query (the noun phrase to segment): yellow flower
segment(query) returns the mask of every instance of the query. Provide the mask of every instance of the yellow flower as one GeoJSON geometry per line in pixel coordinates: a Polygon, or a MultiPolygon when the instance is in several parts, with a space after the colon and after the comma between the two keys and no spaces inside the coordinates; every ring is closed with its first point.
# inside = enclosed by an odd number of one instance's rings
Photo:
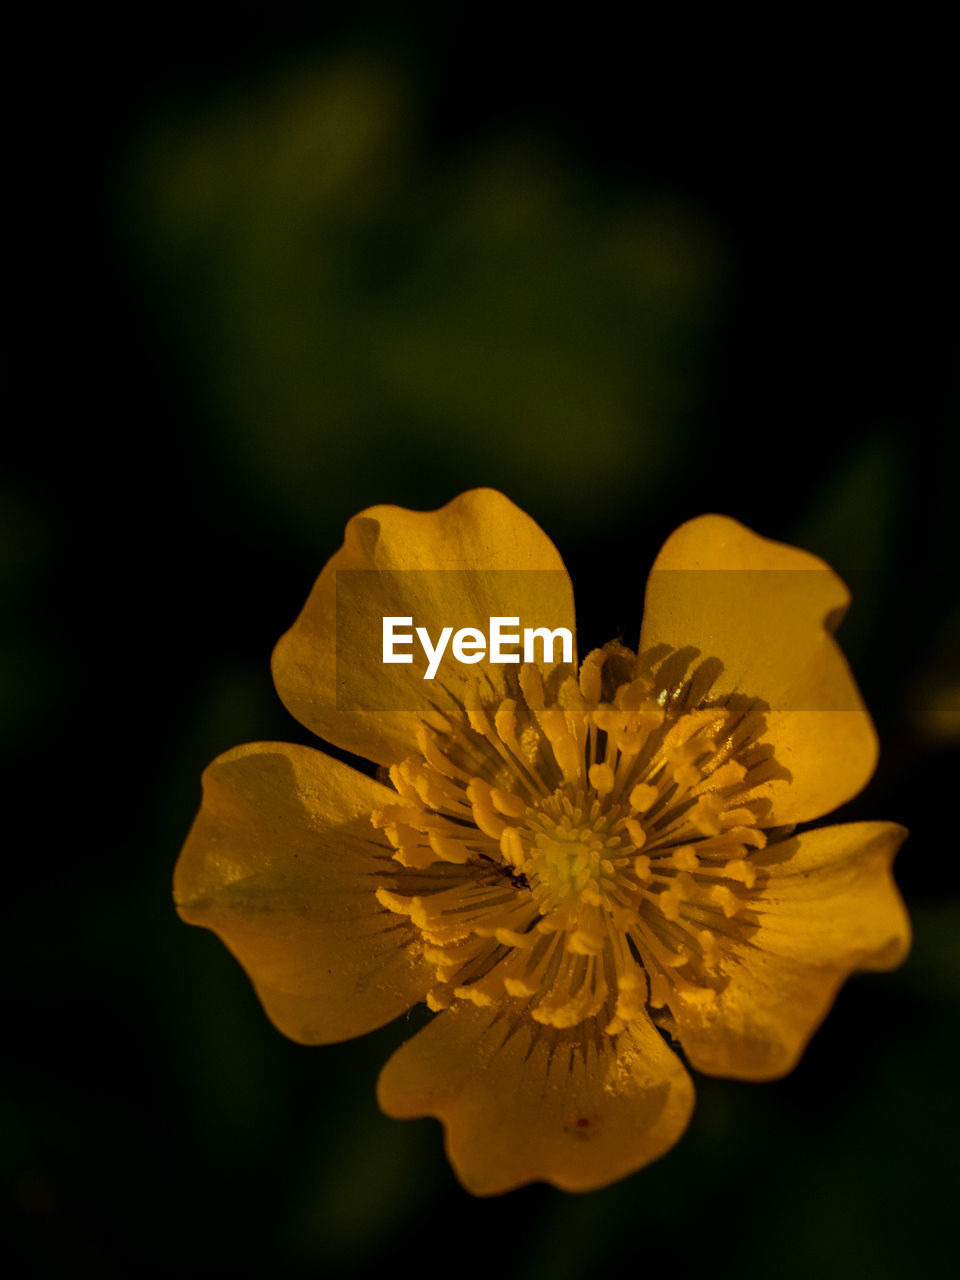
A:
{"type": "Polygon", "coordinates": [[[790,1071],[851,971],[895,967],[909,947],[909,923],[889,869],[906,831],[894,824],[868,821],[792,832],[859,793],[876,767],[876,735],[832,633],[849,600],[845,587],[823,561],[714,514],[691,520],[667,539],[647,582],[638,655],[616,641],[587,655],[580,668],[553,664],[446,663],[433,681],[423,679],[424,663],[383,664],[382,618],[407,615],[430,633],[517,615],[539,626],[575,628],[571,585],[555,547],[533,521],[497,492],[477,489],[430,514],[376,506],[349,521],[344,545],[323,570],[297,622],[277,646],[273,666],[278,693],[292,713],[319,737],[380,764],[381,782],[309,748],[278,743],[241,745],[213,762],[204,775],[204,800],[177,866],[174,896],[183,919],[215,930],[245,968],[276,1027],[303,1043],[328,1043],[370,1032],[424,999],[437,1015],[394,1054],[379,1077],[379,1103],[393,1117],[433,1115],[444,1121],[449,1158],[467,1190],[492,1195],[538,1179],[578,1192],[604,1185],[659,1157],[679,1139],[692,1113],[693,1085],[668,1036],[700,1072],[744,1079],[771,1079],[790,1071]]]}

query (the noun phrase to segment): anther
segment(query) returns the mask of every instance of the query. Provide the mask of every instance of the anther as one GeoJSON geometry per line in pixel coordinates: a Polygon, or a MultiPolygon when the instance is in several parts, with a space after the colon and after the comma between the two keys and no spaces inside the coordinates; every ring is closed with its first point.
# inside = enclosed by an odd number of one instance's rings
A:
{"type": "Polygon", "coordinates": [[[589,782],[599,796],[605,796],[613,790],[615,781],[614,772],[610,764],[605,762],[591,765],[588,772],[589,782]]]}
{"type": "Polygon", "coordinates": [[[659,788],[649,784],[639,784],[633,788],[630,794],[630,805],[632,810],[639,813],[645,813],[651,808],[658,798],[659,788]]]}

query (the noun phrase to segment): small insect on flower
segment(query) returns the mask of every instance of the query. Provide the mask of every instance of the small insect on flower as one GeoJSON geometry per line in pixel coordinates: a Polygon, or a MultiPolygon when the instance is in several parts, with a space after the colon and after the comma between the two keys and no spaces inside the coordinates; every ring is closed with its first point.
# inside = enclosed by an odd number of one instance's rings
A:
{"type": "Polygon", "coordinates": [[[827,565],[811,554],[761,538],[730,518],[710,514],[681,525],[662,547],[647,581],[638,652],[616,641],[569,663],[544,649],[539,664],[501,653],[501,660],[439,661],[427,681],[423,655],[404,665],[383,663],[383,619],[414,616],[432,637],[448,626],[482,629],[492,618],[575,634],[572,588],[558,552],[535,523],[497,491],[475,490],[428,514],[382,505],[357,515],[273,658],[274,680],[286,707],[317,736],[379,764],[378,781],[311,748],[275,743],[242,745],[215,760],[205,772],[203,802],[177,865],[174,898],[184,920],[215,930],[245,968],[275,1026],[300,1043],[329,1043],[372,1031],[424,1000],[436,1016],[392,1056],[379,1078],[379,1104],[393,1117],[434,1115],[444,1122],[449,1160],[468,1191],[492,1195],[538,1179],[575,1192],[603,1186],[658,1158],[682,1136],[693,1107],[693,1085],[683,1060],[704,1073],[760,1081],[790,1072],[851,971],[894,968],[908,952],[910,925],[889,868],[906,832],[890,822],[862,822],[794,831],[858,794],[875,770],[875,730],[832,633],[848,603],[847,590],[827,565]]]}

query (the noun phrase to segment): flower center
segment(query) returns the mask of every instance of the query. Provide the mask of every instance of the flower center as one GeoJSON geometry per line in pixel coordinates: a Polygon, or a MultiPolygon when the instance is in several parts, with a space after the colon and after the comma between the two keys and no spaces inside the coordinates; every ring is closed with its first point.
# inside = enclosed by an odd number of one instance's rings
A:
{"type": "Polygon", "coordinates": [[[574,903],[582,896],[598,902],[602,900],[601,884],[612,888],[613,866],[605,856],[605,847],[603,837],[591,826],[578,827],[567,817],[558,822],[548,824],[546,830],[535,831],[533,847],[528,857],[526,873],[544,914],[564,901],[574,903]]]}
{"type": "Polygon", "coordinates": [[[511,1002],[539,1023],[568,1028],[596,1017],[601,1030],[614,1035],[649,1006],[662,1008],[676,989],[710,1000],[718,984],[718,964],[732,920],[743,911],[758,874],[750,856],[766,843],[755,789],[776,767],[757,742],[765,724],[758,705],[740,697],[709,702],[701,668],[689,674],[676,655],[656,665],[614,643],[587,656],[578,679],[560,674],[547,689],[536,667],[522,667],[511,695],[494,706],[479,701],[458,719],[438,715],[419,732],[420,753],[389,770],[399,801],[371,815],[393,845],[398,888],[377,891],[381,905],[409,917],[419,930],[423,956],[435,967],[437,982],[427,1001],[436,1010],[463,999],[485,1006],[511,1002]]]}

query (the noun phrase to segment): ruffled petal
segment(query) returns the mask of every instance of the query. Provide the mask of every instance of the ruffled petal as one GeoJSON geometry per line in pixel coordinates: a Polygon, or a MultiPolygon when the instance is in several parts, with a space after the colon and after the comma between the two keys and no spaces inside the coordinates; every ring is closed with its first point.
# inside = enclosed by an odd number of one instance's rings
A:
{"type": "Polygon", "coordinates": [[[689,1121],[694,1099],[693,1085],[683,1065],[649,1021],[634,1022],[614,1040],[595,1034],[592,1023],[568,1032],[544,1027],[503,1012],[471,1006],[443,1012],[395,1053],[381,1073],[377,1093],[384,1112],[399,1119],[433,1114],[445,1123],[447,1154],[464,1187],[479,1196],[497,1194],[539,1179],[569,1191],[585,1191],[605,1185],[655,1160],[677,1142],[689,1121]]]}
{"type": "Polygon", "coordinates": [[[487,697],[504,696],[504,672],[517,669],[484,661],[462,666],[448,648],[433,680],[423,679],[426,663],[419,639],[396,651],[413,655],[412,664],[383,663],[383,617],[410,617],[413,627],[425,627],[434,646],[443,628],[475,627],[487,635],[490,617],[519,617],[519,628],[564,627],[576,636],[572,588],[558,551],[534,521],[497,491],[480,489],[466,492],[436,512],[416,512],[393,506],[371,507],[347,524],[344,544],[323,569],[296,623],[277,645],[273,659],[274,680],[282,701],[300,722],[327,741],[383,764],[395,763],[417,749],[416,732],[421,720],[462,705],[476,687],[487,697]]]}
{"type": "Polygon", "coordinates": [[[269,1017],[283,1033],[302,1043],[327,1043],[354,1037],[383,1025],[423,998],[431,983],[431,972],[410,948],[416,934],[410,923],[381,907],[374,894],[377,887],[397,888],[397,866],[379,834],[369,825],[370,810],[396,797],[386,787],[317,751],[280,742],[242,745],[216,759],[203,774],[203,802],[174,872],[174,897],[183,920],[214,930],[249,974],[269,1017]]]}
{"type": "Polygon", "coordinates": [[[895,823],[865,822],[821,828],[772,845],[751,857],[760,875],[745,914],[734,917],[723,937],[717,967],[726,984],[713,1000],[699,998],[703,992],[675,993],[668,999],[679,1037],[691,1064],[705,1073],[754,1080],[776,1078],[791,1070],[830,1008],[842,983],[854,970],[884,970],[896,967],[910,950],[910,922],[891,873],[891,863],[907,832],[895,823]]]}
{"type": "Polygon", "coordinates": [[[831,811],[863,789],[875,769],[878,748],[875,732],[843,655],[832,636],[849,602],[849,593],[840,579],[818,556],[760,537],[731,518],[710,514],[685,523],[670,536],[655,561],[647,584],[641,642],[644,651],[662,645],[699,651],[700,659],[718,659],[723,668],[712,686],[715,696],[737,691],[767,704],[765,742],[774,746],[780,776],[768,780],[759,791],[773,805],[764,825],[780,825],[808,821],[831,811]]]}

